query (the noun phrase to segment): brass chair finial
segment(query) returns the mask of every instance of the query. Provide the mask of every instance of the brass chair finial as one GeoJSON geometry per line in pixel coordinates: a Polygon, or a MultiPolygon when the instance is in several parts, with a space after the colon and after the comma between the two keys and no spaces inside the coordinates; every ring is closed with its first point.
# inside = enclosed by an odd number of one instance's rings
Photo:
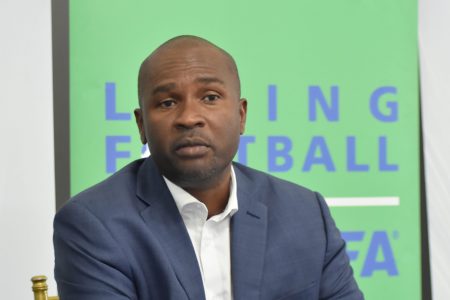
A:
{"type": "Polygon", "coordinates": [[[33,276],[31,280],[33,284],[32,288],[34,295],[34,299],[37,300],[50,300],[54,299],[56,300],[59,298],[57,297],[48,297],[47,290],[48,290],[48,286],[46,282],[47,281],[47,277],[43,275],[39,275],[37,276],[33,276]]]}
{"type": "Polygon", "coordinates": [[[47,278],[47,277],[43,275],[39,275],[37,276],[33,276],[31,280],[33,284],[32,288],[34,295],[34,299],[37,300],[47,300],[48,298],[47,292],[48,288],[48,286],[46,282],[47,278]]]}

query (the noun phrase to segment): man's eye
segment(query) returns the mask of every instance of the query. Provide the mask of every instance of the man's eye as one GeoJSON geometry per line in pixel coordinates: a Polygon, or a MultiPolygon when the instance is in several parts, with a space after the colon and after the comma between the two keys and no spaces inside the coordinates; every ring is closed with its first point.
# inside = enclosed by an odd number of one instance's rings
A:
{"type": "Polygon", "coordinates": [[[213,94],[208,94],[210,95],[206,95],[203,99],[208,102],[212,102],[217,100],[221,97],[219,95],[213,94]]]}
{"type": "Polygon", "coordinates": [[[175,105],[175,101],[173,100],[168,99],[170,100],[165,100],[160,102],[160,106],[163,108],[167,108],[171,107],[175,105]]]}

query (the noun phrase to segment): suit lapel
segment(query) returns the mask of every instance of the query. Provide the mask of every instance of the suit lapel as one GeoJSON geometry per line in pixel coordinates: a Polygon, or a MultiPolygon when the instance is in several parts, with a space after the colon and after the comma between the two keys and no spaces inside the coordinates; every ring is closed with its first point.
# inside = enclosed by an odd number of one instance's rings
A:
{"type": "Polygon", "coordinates": [[[141,167],[138,174],[137,183],[137,196],[149,205],[141,211],[141,215],[152,232],[158,239],[169,259],[179,281],[183,287],[189,298],[194,300],[205,299],[203,284],[195,252],[180,214],[172,197],[163,179],[159,173],[151,158],[147,158],[141,167]]]}
{"type": "Polygon", "coordinates": [[[244,174],[236,166],[235,169],[237,182],[238,212],[232,217],[231,224],[231,265],[233,288],[234,299],[244,299],[248,300],[255,299],[260,299],[260,293],[265,251],[266,247],[267,223],[267,209],[266,205],[256,199],[258,197],[256,193],[251,191],[257,191],[256,185],[244,174]]]}

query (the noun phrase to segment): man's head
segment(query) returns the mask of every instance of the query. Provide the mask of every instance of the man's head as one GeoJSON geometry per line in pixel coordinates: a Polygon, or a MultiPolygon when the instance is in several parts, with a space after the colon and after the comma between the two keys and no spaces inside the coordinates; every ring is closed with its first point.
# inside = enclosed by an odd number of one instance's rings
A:
{"type": "Polygon", "coordinates": [[[236,65],[232,57],[222,49],[203,39],[191,36],[181,36],[170,40],[163,44],[145,59],[141,66],[139,73],[138,91],[140,108],[135,110],[135,114],[142,142],[148,143],[153,159],[164,176],[184,188],[201,188],[214,185],[219,181],[229,176],[230,163],[236,152],[239,142],[239,136],[244,131],[246,115],[246,99],[240,99],[240,84],[236,65]]]}

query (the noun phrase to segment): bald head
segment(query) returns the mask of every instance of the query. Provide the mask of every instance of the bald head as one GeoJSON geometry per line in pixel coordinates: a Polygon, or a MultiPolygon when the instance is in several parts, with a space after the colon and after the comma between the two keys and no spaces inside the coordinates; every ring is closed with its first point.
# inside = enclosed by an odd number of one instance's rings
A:
{"type": "Polygon", "coordinates": [[[196,55],[213,55],[216,59],[211,59],[211,64],[217,63],[222,64],[227,71],[232,73],[235,81],[235,86],[238,97],[240,97],[240,82],[237,67],[233,58],[228,52],[208,41],[199,37],[187,35],[178,36],[167,41],[161,45],[146,58],[142,63],[139,70],[138,83],[138,94],[140,107],[142,105],[144,96],[146,91],[149,87],[152,77],[159,76],[158,72],[162,69],[157,67],[163,63],[169,63],[179,61],[183,61],[187,63],[194,60],[196,55]]]}

